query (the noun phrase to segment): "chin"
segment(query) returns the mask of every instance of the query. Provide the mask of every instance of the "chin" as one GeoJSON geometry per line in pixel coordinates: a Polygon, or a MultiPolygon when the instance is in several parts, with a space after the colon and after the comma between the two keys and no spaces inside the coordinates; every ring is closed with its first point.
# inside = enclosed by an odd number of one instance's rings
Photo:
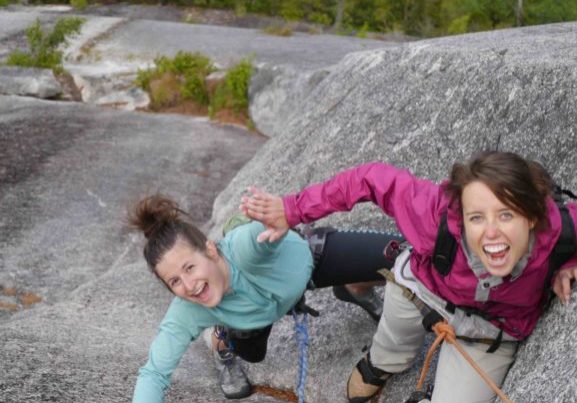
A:
{"type": "Polygon", "coordinates": [[[222,299],[222,297],[218,298],[215,298],[204,303],[203,305],[208,308],[213,308],[219,305],[222,299]]]}
{"type": "Polygon", "coordinates": [[[508,275],[512,272],[512,267],[492,268],[490,266],[486,266],[489,273],[490,274],[496,277],[504,277],[508,275]]]}

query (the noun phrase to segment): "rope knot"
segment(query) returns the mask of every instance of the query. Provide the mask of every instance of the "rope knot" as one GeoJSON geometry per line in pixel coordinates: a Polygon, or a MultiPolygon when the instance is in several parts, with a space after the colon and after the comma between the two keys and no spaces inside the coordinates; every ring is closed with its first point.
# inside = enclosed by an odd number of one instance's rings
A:
{"type": "Polygon", "coordinates": [[[450,342],[453,342],[456,338],[456,336],[454,328],[445,321],[441,321],[443,322],[438,322],[437,324],[433,325],[432,329],[437,336],[441,338],[450,342]]]}

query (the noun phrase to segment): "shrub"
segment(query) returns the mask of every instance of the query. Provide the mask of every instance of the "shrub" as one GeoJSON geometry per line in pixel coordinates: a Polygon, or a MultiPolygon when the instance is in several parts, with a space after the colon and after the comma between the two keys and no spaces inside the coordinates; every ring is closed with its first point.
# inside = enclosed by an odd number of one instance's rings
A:
{"type": "Polygon", "coordinates": [[[150,88],[149,92],[151,100],[151,105],[152,109],[157,109],[174,106],[180,102],[181,96],[180,82],[176,76],[170,73],[165,73],[164,75],[155,80],[150,83],[150,88]]]}
{"type": "Polygon", "coordinates": [[[462,34],[468,32],[469,25],[471,17],[470,15],[464,15],[454,19],[449,25],[447,29],[448,33],[453,35],[458,34],[462,34]]]}
{"type": "Polygon", "coordinates": [[[236,0],[234,6],[234,10],[236,17],[242,17],[246,16],[247,12],[247,8],[244,0],[236,0]]]}
{"type": "Polygon", "coordinates": [[[138,86],[148,92],[151,96],[152,103],[154,108],[167,106],[167,99],[174,103],[182,99],[190,99],[201,105],[208,105],[209,101],[208,91],[206,87],[205,77],[216,70],[211,61],[205,56],[199,53],[192,53],[179,51],[174,58],[170,58],[163,56],[155,59],[155,68],[147,70],[138,70],[135,82],[138,86]],[[164,82],[178,83],[177,87],[172,84],[167,88],[161,89],[163,86],[153,86],[152,84],[159,81],[164,82]]]}
{"type": "Polygon", "coordinates": [[[365,22],[362,27],[358,30],[356,36],[359,38],[365,39],[368,37],[368,33],[369,29],[368,24],[365,22]]]}
{"type": "Polygon", "coordinates": [[[206,113],[207,109],[211,118],[216,118],[224,121],[249,124],[248,115],[248,89],[252,72],[252,63],[249,59],[245,59],[227,71],[221,79],[213,78],[207,80],[208,76],[216,70],[209,58],[199,53],[179,52],[174,58],[160,57],[155,59],[155,67],[147,70],[139,70],[135,81],[136,85],[148,92],[151,100],[150,109],[155,110],[170,107],[182,107],[194,113],[206,113]]]}
{"type": "Polygon", "coordinates": [[[211,101],[209,110],[212,117],[220,110],[225,109],[229,109],[238,114],[246,114],[248,107],[248,89],[252,72],[252,62],[248,59],[244,59],[228,71],[223,79],[216,88],[211,101]]]}
{"type": "Polygon", "coordinates": [[[56,70],[62,70],[62,52],[59,47],[67,45],[69,37],[79,33],[82,25],[86,20],[78,17],[71,17],[58,20],[52,31],[48,33],[43,31],[39,19],[36,20],[34,24],[27,29],[26,33],[29,50],[26,52],[17,50],[9,54],[7,60],[6,64],[15,66],[49,68],[56,70]]]}
{"type": "Polygon", "coordinates": [[[87,7],[88,3],[87,0],[70,0],[70,5],[76,10],[83,10],[87,7]]]}

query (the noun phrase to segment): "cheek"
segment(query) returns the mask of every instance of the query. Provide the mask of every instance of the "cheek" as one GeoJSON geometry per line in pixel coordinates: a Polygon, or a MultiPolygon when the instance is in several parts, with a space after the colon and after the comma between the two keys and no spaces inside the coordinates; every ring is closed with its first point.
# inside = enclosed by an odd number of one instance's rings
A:
{"type": "Polygon", "coordinates": [[[517,244],[517,248],[523,253],[527,251],[528,250],[529,242],[529,231],[528,229],[525,231],[520,231],[515,234],[515,240],[517,244]]]}
{"type": "Polygon", "coordinates": [[[470,249],[474,249],[478,241],[480,236],[480,232],[479,229],[469,224],[465,223],[464,226],[466,241],[470,249]]]}

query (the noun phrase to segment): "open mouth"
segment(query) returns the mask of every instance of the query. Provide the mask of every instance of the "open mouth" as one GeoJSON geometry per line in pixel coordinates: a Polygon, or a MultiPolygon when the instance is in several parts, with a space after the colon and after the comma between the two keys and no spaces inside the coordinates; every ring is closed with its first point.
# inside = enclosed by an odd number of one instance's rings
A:
{"type": "Polygon", "coordinates": [[[503,263],[510,249],[510,246],[506,244],[493,244],[489,245],[483,245],[483,251],[485,254],[493,264],[499,264],[503,263]]]}
{"type": "Polygon", "coordinates": [[[192,298],[193,296],[194,298],[202,301],[202,300],[206,299],[208,292],[208,283],[205,282],[199,289],[195,290],[195,292],[191,294],[192,298]]]}

